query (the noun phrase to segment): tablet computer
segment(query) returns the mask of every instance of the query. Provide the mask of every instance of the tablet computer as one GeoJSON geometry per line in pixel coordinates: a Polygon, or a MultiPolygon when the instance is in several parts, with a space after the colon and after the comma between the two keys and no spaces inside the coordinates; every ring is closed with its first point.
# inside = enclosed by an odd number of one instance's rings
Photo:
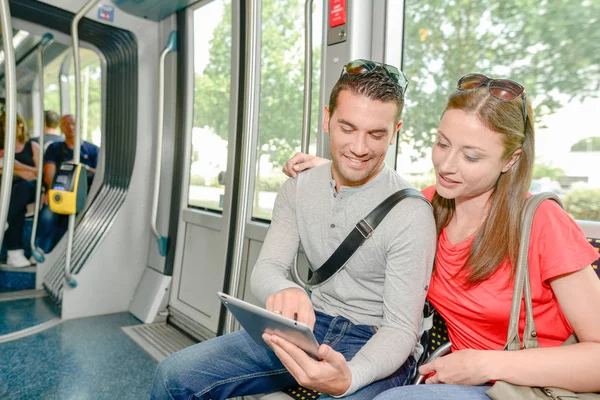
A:
{"type": "Polygon", "coordinates": [[[297,346],[313,357],[317,358],[319,345],[312,331],[307,325],[275,313],[220,292],[218,292],[218,296],[221,301],[258,345],[270,349],[262,338],[263,333],[273,334],[283,338],[297,346]]]}

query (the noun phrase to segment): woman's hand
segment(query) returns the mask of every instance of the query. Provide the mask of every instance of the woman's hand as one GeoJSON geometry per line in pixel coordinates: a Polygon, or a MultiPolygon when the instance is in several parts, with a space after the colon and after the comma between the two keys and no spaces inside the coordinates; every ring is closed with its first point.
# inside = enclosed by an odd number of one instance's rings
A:
{"type": "Polygon", "coordinates": [[[29,166],[18,161],[15,161],[14,164],[13,175],[17,176],[23,179],[29,181],[37,179],[37,170],[35,167],[29,166]]]}
{"type": "Polygon", "coordinates": [[[325,163],[329,161],[327,159],[314,156],[303,153],[296,153],[291,159],[287,161],[283,168],[283,173],[290,177],[296,178],[298,173],[325,163]]]}
{"type": "Polygon", "coordinates": [[[440,357],[429,363],[422,365],[419,369],[419,373],[423,375],[431,375],[426,380],[426,384],[436,384],[441,383],[448,384],[471,385],[480,385],[484,384],[492,379],[488,371],[494,361],[492,355],[493,351],[485,351],[468,349],[454,352],[444,357],[440,357]]]}
{"type": "Polygon", "coordinates": [[[339,396],[345,393],[350,387],[352,380],[352,374],[343,355],[324,344],[319,347],[318,361],[310,357],[300,348],[282,338],[275,335],[264,334],[263,339],[274,351],[283,364],[300,385],[317,391],[335,396],[339,396]]]}
{"type": "Polygon", "coordinates": [[[37,177],[37,171],[33,171],[28,169],[18,169],[20,170],[15,169],[14,175],[18,176],[19,177],[24,180],[29,181],[35,180],[37,177]]]}

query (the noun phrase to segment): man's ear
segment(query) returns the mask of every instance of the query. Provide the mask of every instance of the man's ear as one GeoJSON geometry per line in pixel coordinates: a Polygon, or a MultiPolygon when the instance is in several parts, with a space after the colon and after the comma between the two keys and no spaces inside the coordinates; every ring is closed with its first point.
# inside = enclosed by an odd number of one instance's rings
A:
{"type": "Polygon", "coordinates": [[[329,107],[327,106],[324,107],[323,119],[323,123],[322,127],[324,132],[329,133],[329,126],[330,118],[329,107]]]}
{"type": "Polygon", "coordinates": [[[509,171],[512,167],[519,159],[522,153],[522,149],[517,149],[512,155],[506,163],[502,169],[502,173],[505,173],[509,171]]]}
{"type": "Polygon", "coordinates": [[[390,139],[389,145],[391,145],[395,144],[400,129],[403,123],[403,122],[401,119],[397,124],[393,133],[390,139]]]}

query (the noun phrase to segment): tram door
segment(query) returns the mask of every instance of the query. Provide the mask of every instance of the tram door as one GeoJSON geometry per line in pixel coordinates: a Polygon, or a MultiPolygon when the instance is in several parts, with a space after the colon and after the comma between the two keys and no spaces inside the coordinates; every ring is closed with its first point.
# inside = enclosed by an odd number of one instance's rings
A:
{"type": "MultiPolygon", "coordinates": [[[[285,162],[301,148],[304,110],[306,48],[312,49],[312,67],[310,113],[308,152],[328,156],[328,137],[321,134],[322,108],[346,61],[353,58],[371,58],[400,66],[400,52],[384,52],[386,26],[373,21],[386,19],[386,1],[349,0],[342,6],[344,15],[337,15],[340,1],[266,0],[245,2],[243,9],[236,1],[215,0],[187,10],[186,49],[190,88],[188,109],[191,114],[183,165],[182,198],[170,301],[170,322],[201,339],[212,337],[234,327],[229,319],[226,324],[216,292],[222,290],[251,302],[258,303],[248,289],[251,270],[258,256],[270,222],[276,194],[286,179],[281,170],[285,162]],[[304,24],[306,10],[310,11],[312,26],[304,24]],[[307,45],[305,29],[312,33],[312,45],[307,45]]],[[[301,252],[298,258],[300,274],[306,276],[308,265],[301,252]]]]}
{"type": "Polygon", "coordinates": [[[197,338],[204,339],[215,336],[218,329],[220,307],[215,291],[224,289],[229,229],[232,217],[232,183],[236,148],[239,82],[244,71],[239,69],[240,25],[240,7],[238,2],[227,0],[214,0],[185,10],[185,32],[180,31],[184,36],[185,48],[179,50],[184,58],[185,77],[181,77],[186,81],[185,105],[186,109],[185,140],[183,155],[180,159],[183,179],[172,288],[169,304],[171,321],[197,338]]]}
{"type": "MultiPolygon", "coordinates": [[[[245,266],[256,259],[269,224],[276,192],[286,179],[281,172],[282,162],[299,150],[302,136],[304,40],[304,0],[268,0],[248,2],[242,9],[239,1],[214,0],[186,10],[186,49],[179,49],[186,54],[190,92],[187,108],[190,114],[183,164],[183,188],[169,309],[171,322],[200,339],[215,337],[223,327],[220,303],[216,295],[217,290],[229,292],[230,279],[236,274],[241,288],[237,295],[244,298],[245,266]],[[241,26],[246,26],[245,32],[240,32],[241,26]],[[245,67],[251,64],[256,68],[245,67]]],[[[319,52],[316,50],[314,81],[312,136],[315,144],[319,113],[319,52]]],[[[321,17],[315,17],[314,47],[320,49],[321,17]]]]}

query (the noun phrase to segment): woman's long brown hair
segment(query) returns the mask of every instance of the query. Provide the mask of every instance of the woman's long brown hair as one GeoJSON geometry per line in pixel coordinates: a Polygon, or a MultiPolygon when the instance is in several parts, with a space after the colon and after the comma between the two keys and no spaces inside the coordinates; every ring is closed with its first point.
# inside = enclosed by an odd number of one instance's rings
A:
{"type": "MultiPolygon", "coordinates": [[[[16,127],[17,131],[16,138],[16,142],[23,144],[27,142],[28,139],[27,134],[27,127],[22,117],[18,113],[16,117],[17,119],[17,125],[16,127]],[[21,131],[18,127],[22,127],[21,131]]],[[[0,148],[4,147],[5,136],[6,124],[6,114],[2,113],[0,116],[0,148]]]]}
{"type": "MultiPolygon", "coordinates": [[[[519,158],[509,170],[499,176],[489,201],[489,215],[477,232],[471,247],[469,256],[462,270],[468,271],[467,284],[474,285],[481,282],[493,274],[507,257],[512,262],[512,276],[514,276],[519,248],[520,227],[520,216],[531,181],[534,159],[534,137],[533,112],[530,102],[526,99],[527,117],[526,128],[522,113],[522,101],[521,97],[511,101],[502,101],[492,96],[486,86],[472,91],[456,91],[449,98],[446,109],[458,109],[470,114],[476,115],[487,128],[501,135],[504,148],[503,159],[508,160],[518,149],[522,150],[519,158]]],[[[455,199],[445,199],[436,193],[432,200],[438,236],[453,218],[455,211],[455,199]]]]}

